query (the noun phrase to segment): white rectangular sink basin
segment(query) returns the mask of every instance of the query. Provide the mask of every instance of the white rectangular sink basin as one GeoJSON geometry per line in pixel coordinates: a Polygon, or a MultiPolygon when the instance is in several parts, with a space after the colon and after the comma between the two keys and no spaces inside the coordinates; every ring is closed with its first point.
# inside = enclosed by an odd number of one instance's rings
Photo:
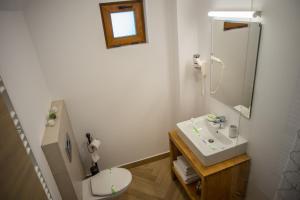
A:
{"type": "Polygon", "coordinates": [[[182,122],[176,124],[179,129],[178,134],[189,147],[202,163],[205,166],[209,166],[229,159],[242,154],[246,153],[247,145],[248,141],[239,135],[237,138],[229,138],[229,131],[228,127],[223,128],[218,130],[211,126],[206,119],[207,115],[196,118],[182,122]]]}

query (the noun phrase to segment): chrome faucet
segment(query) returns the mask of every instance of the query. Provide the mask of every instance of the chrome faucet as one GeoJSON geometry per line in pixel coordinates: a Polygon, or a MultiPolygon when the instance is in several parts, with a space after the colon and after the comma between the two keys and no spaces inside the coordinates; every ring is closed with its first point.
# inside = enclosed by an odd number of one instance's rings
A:
{"type": "Polygon", "coordinates": [[[226,117],[224,116],[216,116],[215,120],[213,122],[214,124],[218,124],[219,126],[217,131],[217,133],[219,129],[223,128],[224,125],[226,121],[226,117]]]}
{"type": "Polygon", "coordinates": [[[213,114],[209,114],[207,117],[207,121],[211,123],[212,127],[214,127],[216,130],[215,129],[216,133],[218,133],[219,129],[223,128],[226,121],[226,117],[224,116],[218,116],[213,114]]]}

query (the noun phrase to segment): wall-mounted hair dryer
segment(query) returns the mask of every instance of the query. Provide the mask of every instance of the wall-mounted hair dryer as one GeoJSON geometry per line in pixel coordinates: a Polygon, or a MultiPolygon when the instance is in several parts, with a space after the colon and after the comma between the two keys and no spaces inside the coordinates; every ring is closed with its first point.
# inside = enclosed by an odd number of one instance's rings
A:
{"type": "Polygon", "coordinates": [[[207,62],[205,60],[201,60],[200,58],[200,54],[194,54],[193,57],[193,67],[196,69],[201,71],[202,77],[204,77],[205,79],[206,75],[206,71],[205,66],[207,62]]]}
{"type": "Polygon", "coordinates": [[[194,54],[193,57],[193,66],[195,69],[200,71],[201,72],[202,80],[202,97],[205,93],[205,80],[204,80],[206,77],[206,66],[207,62],[205,60],[201,60],[200,58],[200,54],[194,54]]]}

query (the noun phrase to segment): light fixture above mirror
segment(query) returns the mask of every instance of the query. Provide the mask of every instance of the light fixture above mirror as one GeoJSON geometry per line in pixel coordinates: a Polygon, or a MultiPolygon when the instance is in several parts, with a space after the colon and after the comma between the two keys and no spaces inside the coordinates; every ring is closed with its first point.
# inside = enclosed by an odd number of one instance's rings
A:
{"type": "Polygon", "coordinates": [[[211,17],[219,19],[224,19],[236,21],[260,21],[261,19],[261,11],[209,11],[208,14],[209,17],[211,17]]]}

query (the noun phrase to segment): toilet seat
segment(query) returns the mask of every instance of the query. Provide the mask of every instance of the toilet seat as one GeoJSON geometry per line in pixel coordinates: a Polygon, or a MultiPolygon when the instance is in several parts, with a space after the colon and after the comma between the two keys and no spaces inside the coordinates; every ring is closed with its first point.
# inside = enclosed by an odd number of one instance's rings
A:
{"type": "Polygon", "coordinates": [[[132,176],[129,170],[121,168],[110,168],[112,169],[107,169],[102,171],[96,175],[91,178],[90,181],[92,195],[97,196],[107,196],[118,195],[118,193],[122,192],[127,189],[127,188],[130,184],[132,180],[132,176]]]}

